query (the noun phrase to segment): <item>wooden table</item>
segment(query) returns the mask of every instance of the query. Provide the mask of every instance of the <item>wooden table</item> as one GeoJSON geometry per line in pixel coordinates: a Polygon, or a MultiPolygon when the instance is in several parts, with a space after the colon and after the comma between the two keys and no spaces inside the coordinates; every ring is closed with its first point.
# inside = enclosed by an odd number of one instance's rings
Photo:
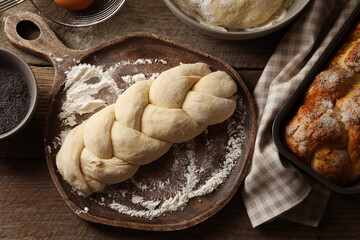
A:
{"type": "MultiPolygon", "coordinates": [[[[239,190],[233,198],[219,213],[202,223],[188,229],[172,232],[150,232],[118,228],[90,223],[83,220],[70,210],[58,193],[50,177],[46,164],[43,147],[43,138],[45,115],[47,111],[47,103],[54,73],[54,68],[44,65],[32,67],[38,82],[39,94],[37,111],[33,119],[26,129],[16,136],[0,143],[0,239],[40,239],[44,238],[59,239],[188,239],[341,239],[360,239],[360,194],[350,196],[333,193],[321,222],[318,228],[307,227],[279,219],[254,229],[252,228],[240,195],[239,190]]],[[[263,67],[256,67],[252,68],[233,65],[252,92],[262,72],[263,67]]],[[[176,32],[171,23],[182,24],[175,17],[168,13],[167,17],[159,19],[164,23],[165,34],[170,36],[176,32]]],[[[212,40],[192,29],[182,26],[184,32],[191,33],[191,43],[212,40]]],[[[247,43],[222,41],[213,39],[217,43],[224,42],[224,46],[232,47],[237,43],[242,48],[247,43]]],[[[175,40],[188,44],[188,35],[183,34],[175,40]]],[[[274,34],[272,39],[280,39],[285,30],[274,34]]],[[[165,11],[166,7],[161,3],[157,2],[155,6],[165,11]]],[[[274,49],[277,43],[273,41],[269,43],[268,49],[274,49]]],[[[213,50],[205,46],[203,50],[212,54],[213,50]]],[[[259,45],[263,43],[265,39],[259,39],[254,42],[259,45]]],[[[249,52],[256,57],[257,51],[249,52]]],[[[267,59],[271,54],[266,54],[267,59]]],[[[160,27],[159,32],[164,31],[160,27]]]]}

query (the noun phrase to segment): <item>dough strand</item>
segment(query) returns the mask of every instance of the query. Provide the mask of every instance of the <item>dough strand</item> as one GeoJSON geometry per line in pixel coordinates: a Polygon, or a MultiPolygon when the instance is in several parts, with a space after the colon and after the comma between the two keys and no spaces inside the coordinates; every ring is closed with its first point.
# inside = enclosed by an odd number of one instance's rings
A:
{"type": "Polygon", "coordinates": [[[85,195],[89,195],[94,192],[102,191],[107,185],[121,182],[133,176],[141,165],[147,164],[157,159],[167,152],[173,144],[187,141],[197,136],[210,125],[223,122],[233,114],[236,107],[234,95],[237,90],[236,84],[228,74],[222,71],[212,72],[207,64],[201,63],[183,64],[163,72],[155,80],[138,82],[129,87],[118,99],[115,104],[106,107],[93,115],[89,119],[70,131],[56,157],[56,164],[61,174],[68,183],[85,195]]]}

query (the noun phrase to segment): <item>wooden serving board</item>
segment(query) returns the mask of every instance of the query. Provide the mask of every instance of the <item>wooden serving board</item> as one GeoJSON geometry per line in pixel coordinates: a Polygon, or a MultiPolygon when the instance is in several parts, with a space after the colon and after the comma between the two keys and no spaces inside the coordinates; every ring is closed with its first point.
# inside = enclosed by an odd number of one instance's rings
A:
{"type": "MultiPolygon", "coordinates": [[[[19,13],[7,17],[4,24],[4,32],[11,43],[24,50],[48,60],[54,65],[55,75],[50,97],[49,106],[46,123],[44,144],[47,162],[50,174],[60,194],[71,209],[83,219],[93,222],[122,227],[145,230],[168,231],[187,228],[199,223],[210,217],[220,210],[234,195],[245,176],[249,167],[255,139],[255,112],[252,98],[243,81],[229,65],[218,59],[202,52],[152,34],[144,33],[135,33],[124,36],[91,49],[82,51],[70,49],[63,45],[43,20],[33,13],[19,13]],[[226,72],[237,82],[239,95],[243,102],[240,114],[235,115],[230,119],[236,122],[242,121],[243,137],[240,143],[241,153],[236,159],[235,165],[225,181],[212,192],[208,194],[190,199],[183,208],[151,219],[123,214],[107,206],[113,201],[129,206],[133,204],[131,194],[120,194],[124,189],[145,199],[161,197],[183,187],[184,179],[184,172],[188,166],[187,157],[176,156],[186,152],[186,144],[175,147],[159,159],[150,164],[141,167],[134,177],[132,182],[128,180],[122,183],[109,186],[104,193],[96,193],[88,197],[79,196],[59,173],[55,164],[55,160],[59,147],[54,144],[54,140],[65,128],[58,117],[66,95],[62,84],[69,69],[79,63],[85,63],[100,66],[105,70],[117,63],[124,61],[135,62],[139,59],[151,59],[152,64],[131,64],[125,65],[118,69],[114,78],[120,89],[125,89],[130,85],[123,81],[121,77],[142,73],[148,76],[154,73],[158,73],[183,63],[203,62],[208,64],[212,70],[221,70],[226,72]],[[40,29],[39,36],[34,36],[21,32],[24,25],[40,29]],[[141,190],[134,182],[146,183],[148,187],[141,190]],[[155,187],[154,183],[165,183],[160,187],[155,187]]],[[[208,127],[206,134],[202,134],[193,140],[195,162],[202,171],[200,182],[205,182],[219,167],[224,161],[224,156],[230,151],[225,147],[229,140],[227,129],[230,121],[208,127]]],[[[103,90],[97,97],[105,99],[109,105],[117,100],[117,96],[103,90]]],[[[79,124],[87,119],[91,114],[78,115],[75,121],[79,124]]]]}

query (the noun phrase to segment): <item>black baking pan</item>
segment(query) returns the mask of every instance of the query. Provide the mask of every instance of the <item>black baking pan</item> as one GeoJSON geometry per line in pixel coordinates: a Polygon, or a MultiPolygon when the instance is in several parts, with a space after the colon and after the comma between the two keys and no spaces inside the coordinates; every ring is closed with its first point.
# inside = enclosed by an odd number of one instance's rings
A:
{"type": "Polygon", "coordinates": [[[301,106],[301,102],[309,86],[313,81],[316,75],[320,73],[331,55],[338,49],[339,45],[356,21],[360,19],[360,2],[359,2],[337,34],[311,69],[298,88],[274,120],[272,131],[274,141],[281,155],[293,163],[303,172],[307,173],[322,183],[331,190],[339,193],[350,194],[360,193],[360,180],[357,181],[349,185],[343,186],[335,185],[324,177],[315,171],[308,165],[299,159],[288,150],[285,143],[283,130],[287,121],[289,121],[294,114],[299,108],[301,106]]]}

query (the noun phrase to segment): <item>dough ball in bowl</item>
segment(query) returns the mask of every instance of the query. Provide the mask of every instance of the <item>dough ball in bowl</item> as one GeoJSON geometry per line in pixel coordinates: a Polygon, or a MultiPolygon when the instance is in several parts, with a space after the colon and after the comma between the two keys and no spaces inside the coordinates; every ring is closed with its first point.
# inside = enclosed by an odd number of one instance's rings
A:
{"type": "Polygon", "coordinates": [[[211,26],[218,27],[222,27],[228,29],[246,29],[263,26],[279,17],[291,4],[293,0],[175,0],[176,3],[186,12],[195,17],[198,21],[211,26]]]}
{"type": "Polygon", "coordinates": [[[308,4],[311,0],[163,0],[172,13],[187,25],[194,28],[207,35],[218,38],[232,40],[243,40],[252,39],[264,36],[274,32],[285,26],[297,17],[308,4]]]}

